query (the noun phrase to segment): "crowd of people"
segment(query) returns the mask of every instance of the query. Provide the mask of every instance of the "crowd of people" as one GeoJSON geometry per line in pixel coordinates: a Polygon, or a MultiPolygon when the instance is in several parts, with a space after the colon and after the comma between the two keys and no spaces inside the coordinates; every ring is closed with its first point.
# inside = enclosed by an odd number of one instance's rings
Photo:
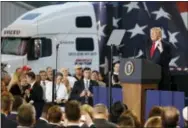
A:
{"type": "MultiPolygon", "coordinates": [[[[158,106],[154,106],[151,110],[148,118],[144,123],[139,121],[135,112],[130,109],[124,104],[119,101],[112,105],[110,110],[103,104],[93,104],[93,95],[92,86],[99,86],[106,87],[107,83],[105,82],[104,77],[101,73],[97,71],[93,71],[89,68],[83,68],[78,65],[75,68],[75,75],[70,75],[67,68],[61,68],[56,74],[54,79],[53,75],[53,71],[51,67],[47,67],[46,70],[41,70],[39,74],[35,74],[30,66],[24,66],[16,69],[15,73],[11,76],[7,73],[1,73],[1,118],[2,128],[72,128],[116,128],[120,127],[124,128],[133,127],[137,128],[142,127],[154,127],[173,128],[178,127],[179,123],[180,115],[180,111],[172,106],[164,107],[158,106]],[[53,82],[55,85],[54,92],[52,92],[53,82]]],[[[112,78],[112,84],[117,87],[121,87],[118,79],[119,67],[119,63],[114,64],[114,72],[112,78]]],[[[188,107],[185,107],[182,114],[184,118],[185,122],[185,126],[188,127],[188,107]]]]}

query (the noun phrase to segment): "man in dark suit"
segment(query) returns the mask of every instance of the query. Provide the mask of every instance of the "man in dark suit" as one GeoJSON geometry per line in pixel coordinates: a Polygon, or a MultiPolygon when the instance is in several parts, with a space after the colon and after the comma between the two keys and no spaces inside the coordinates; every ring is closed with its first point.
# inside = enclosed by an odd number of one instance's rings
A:
{"type": "Polygon", "coordinates": [[[5,92],[1,94],[1,128],[15,128],[17,127],[17,123],[7,118],[7,115],[11,112],[14,99],[11,93],[7,92],[5,92]]]}
{"type": "Polygon", "coordinates": [[[26,78],[29,85],[30,83],[30,88],[25,91],[26,95],[26,101],[34,105],[35,108],[37,113],[37,118],[39,118],[41,114],[43,105],[44,105],[43,92],[43,90],[41,86],[40,87],[40,83],[37,83],[35,79],[36,79],[36,77],[34,73],[35,72],[29,72],[26,74],[26,78]]]}
{"type": "Polygon", "coordinates": [[[150,34],[151,41],[147,41],[146,48],[146,55],[147,59],[148,59],[157,64],[161,66],[162,73],[161,80],[159,84],[159,89],[162,90],[167,90],[171,89],[170,74],[169,68],[169,64],[171,60],[172,56],[171,47],[172,47],[170,43],[163,40],[162,39],[162,32],[160,28],[159,27],[155,27],[151,29],[150,34]]]}
{"type": "Polygon", "coordinates": [[[17,128],[33,128],[34,122],[35,124],[36,116],[36,112],[34,108],[31,104],[23,104],[19,107],[17,117],[17,121],[19,125],[17,128]]]}
{"type": "Polygon", "coordinates": [[[91,73],[91,69],[89,68],[85,68],[84,71],[84,78],[82,80],[76,81],[72,90],[70,97],[71,100],[76,100],[80,101],[83,104],[88,104],[93,105],[93,94],[92,87],[94,86],[98,86],[97,82],[93,81],[90,79],[91,73]]]}
{"type": "Polygon", "coordinates": [[[43,108],[42,115],[37,121],[34,128],[50,128],[50,124],[49,126],[47,118],[47,113],[49,109],[50,108],[54,105],[51,103],[46,103],[43,108]]]}
{"type": "Polygon", "coordinates": [[[109,122],[108,119],[109,115],[107,107],[103,104],[98,104],[94,106],[93,113],[94,123],[96,127],[97,128],[117,128],[116,124],[109,122]]]}
{"type": "Polygon", "coordinates": [[[20,96],[14,96],[14,100],[13,107],[11,112],[7,117],[7,118],[16,122],[17,112],[18,109],[23,103],[24,102],[22,97],[20,96]]]}

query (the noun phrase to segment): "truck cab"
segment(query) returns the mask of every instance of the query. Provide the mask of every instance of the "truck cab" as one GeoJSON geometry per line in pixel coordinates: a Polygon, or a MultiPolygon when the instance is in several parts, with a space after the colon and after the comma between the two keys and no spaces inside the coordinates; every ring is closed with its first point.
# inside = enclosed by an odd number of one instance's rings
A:
{"type": "Polygon", "coordinates": [[[64,4],[56,5],[52,5],[39,8],[30,11],[22,15],[16,20],[6,28],[3,28],[1,42],[2,40],[2,46],[1,50],[2,56],[2,62],[7,63],[11,66],[7,72],[12,73],[17,69],[15,68],[25,65],[31,66],[33,71],[37,73],[41,70],[45,70],[45,68],[49,66],[55,69],[55,68],[60,69],[61,67],[65,67],[69,68],[70,73],[74,73],[73,67],[78,64],[84,67],[89,67],[93,70],[99,70],[99,47],[97,35],[97,27],[96,18],[93,5],[88,2],[69,2],[64,4]]]}

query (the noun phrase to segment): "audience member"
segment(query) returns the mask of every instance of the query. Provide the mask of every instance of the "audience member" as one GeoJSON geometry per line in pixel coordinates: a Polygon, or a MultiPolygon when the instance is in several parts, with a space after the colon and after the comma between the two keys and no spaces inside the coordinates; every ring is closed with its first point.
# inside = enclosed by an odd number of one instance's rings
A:
{"type": "Polygon", "coordinates": [[[63,116],[60,106],[56,105],[53,106],[48,109],[47,118],[49,122],[50,126],[55,127],[61,127],[62,126],[62,122],[61,121],[63,116]]]}
{"type": "Polygon", "coordinates": [[[118,127],[114,124],[108,121],[109,113],[107,107],[103,104],[98,104],[94,106],[93,113],[94,123],[97,128],[115,128],[118,127]]]}
{"type": "Polygon", "coordinates": [[[95,70],[93,72],[92,70],[91,79],[92,80],[97,82],[99,86],[105,87],[107,85],[105,83],[99,80],[99,72],[95,70]]]}
{"type": "Polygon", "coordinates": [[[149,114],[149,118],[155,116],[161,116],[162,112],[163,112],[163,108],[159,106],[155,106],[150,110],[149,114]]]}
{"type": "Polygon", "coordinates": [[[66,103],[65,106],[65,116],[68,122],[67,125],[66,123],[67,128],[80,128],[80,121],[79,123],[81,116],[80,104],[76,101],[70,101],[66,103]]]}
{"type": "Polygon", "coordinates": [[[36,77],[34,73],[35,72],[29,72],[26,74],[26,78],[29,85],[30,83],[30,88],[25,91],[26,95],[26,101],[34,105],[35,108],[37,113],[37,118],[40,117],[40,116],[44,102],[43,97],[43,90],[39,83],[36,82],[36,77]]]}
{"type": "Polygon", "coordinates": [[[119,69],[120,65],[119,62],[115,63],[114,66],[113,70],[114,70],[112,77],[112,85],[120,84],[119,83],[119,69]]]}
{"type": "Polygon", "coordinates": [[[91,73],[91,69],[89,68],[85,68],[84,71],[84,78],[82,80],[76,81],[71,93],[70,98],[72,100],[76,100],[82,103],[83,104],[88,104],[92,106],[93,104],[93,97],[92,99],[93,95],[92,88],[93,86],[97,86],[98,84],[94,81],[90,80],[91,73]]]}
{"type": "Polygon", "coordinates": [[[116,123],[117,123],[118,119],[123,112],[127,110],[127,106],[122,103],[123,102],[118,101],[114,103],[111,108],[110,119],[111,122],[116,123]]]}
{"type": "Polygon", "coordinates": [[[85,104],[81,106],[81,112],[86,113],[88,113],[92,120],[93,118],[93,107],[87,104],[85,104]]]}
{"type": "Polygon", "coordinates": [[[43,95],[43,99],[46,100],[46,95],[45,94],[46,90],[46,86],[50,81],[47,80],[47,72],[43,70],[42,69],[39,73],[41,79],[40,84],[42,86],[44,94],[43,95]]]}
{"type": "Polygon", "coordinates": [[[178,110],[174,107],[172,107],[168,106],[170,107],[165,107],[163,108],[163,112],[161,116],[162,122],[162,127],[165,128],[176,128],[178,125],[179,120],[180,116],[180,114],[178,110]]]}
{"type": "Polygon", "coordinates": [[[186,106],[182,111],[183,118],[185,123],[185,127],[188,128],[188,106],[186,106]]]}
{"type": "Polygon", "coordinates": [[[140,128],[141,126],[141,124],[139,120],[138,119],[138,118],[135,113],[130,110],[127,110],[123,112],[121,116],[130,116],[134,119],[134,123],[136,128],[140,128]]]}
{"type": "Polygon", "coordinates": [[[129,115],[127,115],[123,116],[125,115],[121,115],[118,119],[117,123],[120,128],[136,128],[135,122],[133,117],[129,115]]]}
{"type": "MultiPolygon", "coordinates": [[[[57,73],[56,76],[55,91],[55,101],[57,104],[61,104],[66,102],[68,99],[68,94],[67,89],[63,83],[62,84],[63,75],[61,73],[57,73]]],[[[52,82],[49,82],[46,86],[46,98],[47,102],[52,102],[52,82]]]]}
{"type": "Polygon", "coordinates": [[[12,111],[12,107],[13,105],[14,99],[11,93],[7,92],[3,92],[1,95],[1,128],[15,128],[17,127],[17,123],[7,118],[7,115],[12,111]]]}
{"type": "Polygon", "coordinates": [[[67,78],[71,86],[72,89],[74,85],[76,81],[77,81],[75,77],[69,76],[69,73],[68,68],[62,68],[61,71],[62,75],[63,73],[63,78],[67,78]]]}
{"type": "Polygon", "coordinates": [[[48,67],[46,68],[47,76],[47,80],[52,81],[53,81],[53,71],[52,67],[48,67]]]}
{"type": "Polygon", "coordinates": [[[67,98],[69,98],[72,90],[71,86],[68,79],[64,77],[63,76],[63,81],[61,82],[65,85],[67,92],[67,96],[68,94],[67,98]]]}
{"type": "Polygon", "coordinates": [[[32,128],[34,125],[36,121],[36,112],[34,108],[31,104],[24,104],[20,106],[18,110],[17,120],[19,125],[17,128],[32,128]]]}
{"type": "Polygon", "coordinates": [[[35,125],[35,128],[50,128],[50,124],[49,126],[47,116],[48,110],[54,105],[51,103],[46,103],[43,107],[42,115],[41,116],[37,121],[35,125]]]}
{"type": "Polygon", "coordinates": [[[14,96],[14,98],[13,107],[11,112],[7,117],[7,118],[16,122],[17,113],[18,109],[24,102],[23,98],[20,96],[14,96]]]}
{"type": "Polygon", "coordinates": [[[161,116],[153,116],[149,118],[146,122],[144,126],[146,128],[161,128],[162,127],[162,123],[161,116]]]}
{"type": "Polygon", "coordinates": [[[75,73],[74,78],[75,76],[76,80],[81,80],[83,78],[83,74],[82,67],[80,65],[76,65],[75,68],[75,73]]]}

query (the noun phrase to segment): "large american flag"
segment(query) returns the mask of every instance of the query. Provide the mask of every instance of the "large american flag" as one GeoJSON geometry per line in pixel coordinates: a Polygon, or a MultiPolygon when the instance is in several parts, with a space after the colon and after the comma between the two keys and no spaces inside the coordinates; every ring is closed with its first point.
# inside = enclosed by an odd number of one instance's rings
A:
{"type": "MultiPolygon", "coordinates": [[[[114,45],[118,46],[122,52],[122,57],[130,58],[134,56],[137,57],[141,57],[144,53],[144,43],[149,37],[149,29],[155,26],[162,28],[163,35],[163,39],[170,42],[173,47],[173,57],[169,65],[174,69],[186,71],[188,70],[188,20],[187,22],[188,16],[188,2],[95,2],[94,6],[96,14],[98,26],[99,43],[100,47],[100,53],[101,69],[106,69],[105,72],[107,72],[107,66],[110,62],[110,57],[109,59],[110,51],[109,45],[107,42],[111,33],[115,29],[125,29],[126,32],[121,42],[114,42],[114,45]]],[[[113,62],[118,61],[118,53],[115,47],[114,49],[113,62]]]]}

